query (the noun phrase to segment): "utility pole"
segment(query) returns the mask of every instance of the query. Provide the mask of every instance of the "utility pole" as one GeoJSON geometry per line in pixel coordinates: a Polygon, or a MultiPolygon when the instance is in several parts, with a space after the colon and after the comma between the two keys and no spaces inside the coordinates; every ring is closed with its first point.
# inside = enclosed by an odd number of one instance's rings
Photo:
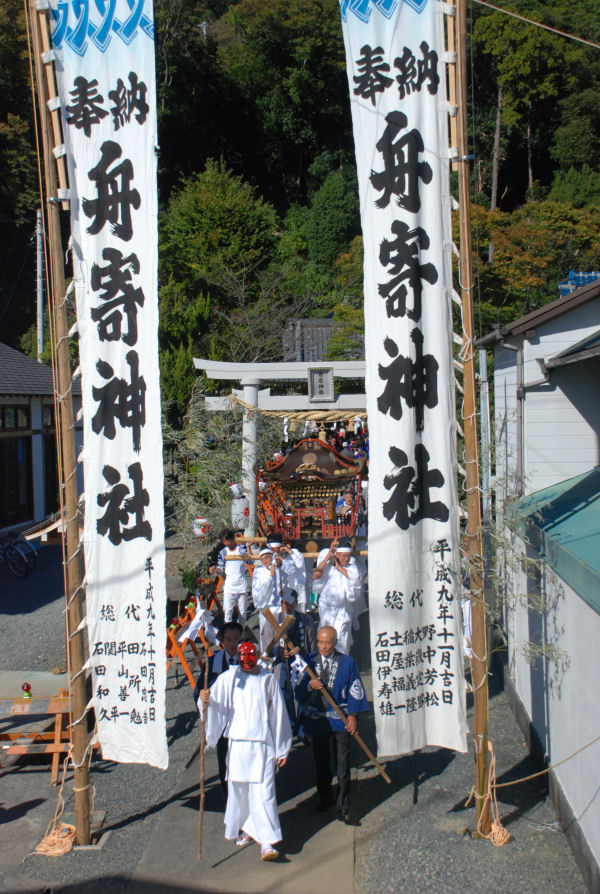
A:
{"type": "Polygon", "coordinates": [[[468,556],[471,599],[472,631],[472,648],[471,669],[474,704],[473,734],[475,755],[477,833],[486,836],[491,828],[489,806],[486,796],[489,776],[488,739],[489,696],[488,691],[488,660],[486,626],[486,608],[484,591],[482,529],[477,433],[477,413],[475,383],[475,355],[473,339],[472,262],[467,114],[467,81],[466,0],[457,0],[456,8],[458,155],[460,238],[459,278],[461,290],[463,329],[462,360],[463,364],[465,460],[467,504],[466,552],[468,556]]]}
{"type": "Polygon", "coordinates": [[[71,727],[73,751],[76,838],[79,845],[90,844],[89,768],[87,758],[89,743],[86,715],[87,700],[84,667],[84,642],[85,630],[81,625],[83,614],[83,581],[77,512],[78,504],[71,370],[70,366],[64,261],[60,230],[59,191],[66,189],[66,174],[63,157],[55,160],[53,149],[63,143],[58,109],[49,112],[48,101],[56,98],[57,92],[51,53],[50,30],[46,10],[37,7],[36,0],[28,0],[27,8],[35,73],[37,102],[42,143],[45,192],[42,196],[42,207],[45,212],[48,253],[49,295],[54,334],[52,349],[58,412],[57,443],[62,470],[62,485],[63,529],[66,546],[63,550],[67,597],[67,655],[69,666],[72,709],[71,727]]]}
{"type": "Polygon", "coordinates": [[[42,210],[38,209],[36,215],[36,307],[37,349],[36,354],[38,362],[41,363],[44,345],[44,328],[43,305],[44,277],[44,266],[43,262],[44,254],[43,235],[42,210]]]}

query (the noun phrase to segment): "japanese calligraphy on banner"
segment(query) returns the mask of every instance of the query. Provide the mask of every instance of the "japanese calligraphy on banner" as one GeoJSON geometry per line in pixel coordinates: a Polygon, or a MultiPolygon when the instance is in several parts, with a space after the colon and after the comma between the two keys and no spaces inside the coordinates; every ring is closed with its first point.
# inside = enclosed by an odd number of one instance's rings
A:
{"type": "Polygon", "coordinates": [[[458,550],[458,507],[456,477],[454,387],[452,357],[450,200],[442,3],[432,0],[340,0],[353,121],[364,245],[366,387],[370,442],[369,495],[369,597],[374,699],[379,754],[394,755],[431,745],[467,750],[458,550]]]}
{"type": "Polygon", "coordinates": [[[72,244],[79,336],[84,432],[85,521],[83,535],[87,583],[87,624],[98,735],[104,759],[151,764],[164,768],[168,763],[165,724],[165,573],[162,445],[158,364],[156,132],[154,37],[151,0],[119,0],[81,4],[76,0],[50,0],[52,31],[70,181],[72,244]]]}

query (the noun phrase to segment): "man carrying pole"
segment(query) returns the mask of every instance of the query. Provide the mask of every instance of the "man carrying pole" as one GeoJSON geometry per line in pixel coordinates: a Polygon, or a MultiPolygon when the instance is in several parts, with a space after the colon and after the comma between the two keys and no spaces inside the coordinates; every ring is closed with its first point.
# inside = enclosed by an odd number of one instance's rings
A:
{"type": "Polygon", "coordinates": [[[357,714],[369,710],[368,701],[360,678],[356,661],[351,657],[336,651],[337,634],[334,627],[321,627],[317,634],[317,652],[312,654],[309,658],[319,678],[311,678],[305,673],[296,688],[296,695],[301,708],[300,722],[304,732],[312,738],[319,800],[318,809],[324,811],[333,805],[332,780],[334,767],[338,782],[336,806],[338,818],[347,824],[351,823],[350,814],[350,755],[351,737],[357,734],[357,714]],[[323,694],[325,690],[330,691],[334,700],[347,711],[346,723],[324,699],[323,694]]]}
{"type": "Polygon", "coordinates": [[[252,598],[255,606],[261,613],[259,617],[260,629],[260,643],[263,653],[271,637],[272,631],[261,610],[266,607],[273,611],[277,610],[281,604],[280,581],[283,587],[286,581],[282,581],[283,572],[274,559],[274,554],[270,548],[265,548],[260,551],[260,564],[255,567],[252,582],[252,598]]]}
{"type": "Polygon", "coordinates": [[[223,733],[229,738],[227,766],[229,789],[225,818],[225,838],[234,840],[241,848],[253,839],[261,845],[261,860],[275,860],[279,855],[274,846],[282,837],[277,808],[275,789],[275,770],[285,765],[292,741],[292,734],[287,712],[275,675],[257,665],[257,650],[254,643],[244,642],[238,646],[238,664],[219,676],[211,688],[201,690],[199,703],[206,713],[206,743],[214,747],[223,733]]]}
{"type": "MultiPolygon", "coordinates": [[[[201,674],[198,678],[194,692],[194,700],[196,703],[202,689],[208,689],[222,673],[226,672],[230,667],[237,664],[237,648],[243,632],[243,626],[237,622],[229,621],[223,627],[219,637],[223,648],[211,656],[205,657],[205,665],[201,674]]],[[[226,768],[228,744],[227,738],[222,735],[216,744],[219,778],[223,795],[227,798],[226,768]]]]}
{"type": "MultiPolygon", "coordinates": [[[[299,650],[295,647],[287,634],[287,627],[288,617],[279,626],[273,614],[267,607],[260,611],[275,631],[275,637],[278,639],[282,638],[290,654],[296,655],[295,666],[299,673],[306,674],[311,681],[316,681],[320,678],[311,665],[304,662],[297,654],[299,650]]],[[[375,766],[380,774],[388,784],[391,784],[391,779],[357,732],[353,734],[355,740],[367,757],[375,766]]],[[[348,722],[348,717],[333,698],[327,687],[323,686],[321,693],[326,701],[345,727],[348,722]]]]}

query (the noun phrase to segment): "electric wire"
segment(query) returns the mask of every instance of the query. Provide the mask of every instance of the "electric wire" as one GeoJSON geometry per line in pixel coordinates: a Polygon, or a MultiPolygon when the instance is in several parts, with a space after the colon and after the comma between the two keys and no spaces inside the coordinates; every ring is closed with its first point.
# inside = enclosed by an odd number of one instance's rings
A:
{"type": "Polygon", "coordinates": [[[504,14],[515,18],[563,37],[586,45],[596,49],[600,49],[600,44],[593,41],[587,40],[579,36],[570,34],[561,30],[534,20],[530,19],[515,12],[497,6],[484,0],[473,0],[478,4],[504,14]]]}

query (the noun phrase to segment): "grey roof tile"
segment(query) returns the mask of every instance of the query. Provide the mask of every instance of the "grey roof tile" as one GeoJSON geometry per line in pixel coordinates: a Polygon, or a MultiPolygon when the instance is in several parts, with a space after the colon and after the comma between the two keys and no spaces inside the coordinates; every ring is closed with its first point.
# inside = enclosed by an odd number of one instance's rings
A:
{"type": "MultiPolygon", "coordinates": [[[[47,365],[36,361],[24,354],[0,342],[0,396],[10,396],[53,395],[54,391],[51,367],[47,365]]],[[[79,381],[73,385],[73,393],[80,394],[79,381]]]]}

